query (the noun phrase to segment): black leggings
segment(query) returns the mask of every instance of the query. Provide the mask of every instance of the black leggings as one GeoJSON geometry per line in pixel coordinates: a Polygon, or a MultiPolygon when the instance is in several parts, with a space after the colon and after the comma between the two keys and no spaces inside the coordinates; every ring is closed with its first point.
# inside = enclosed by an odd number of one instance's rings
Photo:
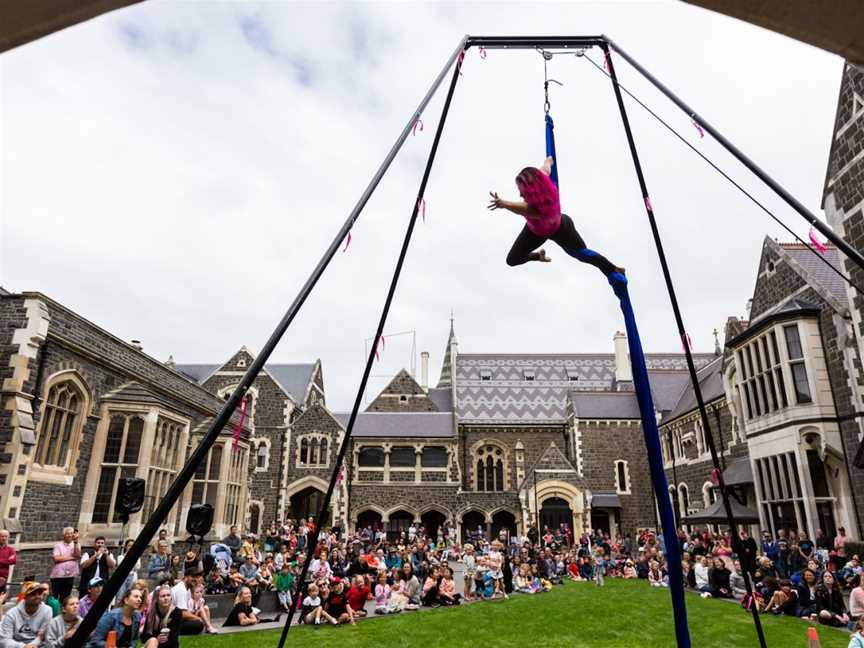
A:
{"type": "MultiPolygon", "coordinates": [[[[596,252],[587,248],[584,241],[577,231],[571,218],[565,214],[561,214],[561,222],[558,230],[548,238],[556,243],[567,253],[581,262],[593,265],[599,269],[608,277],[610,273],[615,272],[617,268],[608,259],[596,252]]],[[[530,261],[539,261],[539,254],[534,251],[548,239],[530,231],[526,225],[518,236],[507,256],[507,265],[512,266],[520,265],[530,261]]]]}

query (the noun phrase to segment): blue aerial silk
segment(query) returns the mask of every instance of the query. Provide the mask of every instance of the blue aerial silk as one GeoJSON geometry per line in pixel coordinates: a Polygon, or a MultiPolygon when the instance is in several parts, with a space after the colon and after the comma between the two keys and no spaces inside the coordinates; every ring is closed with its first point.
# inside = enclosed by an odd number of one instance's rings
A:
{"type": "MultiPolygon", "coordinates": [[[[614,271],[608,277],[609,283],[619,300],[625,322],[634,384],[642,421],[642,426],[652,484],[658,507],[665,548],[677,643],[678,648],[691,648],[684,594],[684,580],[676,524],[663,465],[659,433],[645,359],[625,276],[614,271]]],[[[550,115],[545,113],[546,154],[554,159],[550,177],[555,185],[559,187],[554,135],[554,123],[550,115]]],[[[586,248],[577,251],[566,250],[570,255],[581,260],[598,254],[592,250],[586,248]]]]}
{"type": "Polygon", "coordinates": [[[643,432],[652,484],[657,502],[665,546],[670,590],[672,598],[676,636],[678,648],[691,648],[691,643],[687,621],[682,564],[676,525],[663,464],[659,433],[645,359],[625,276],[619,273],[610,273],[608,280],[620,302],[620,306],[624,317],[634,384],[641,416],[643,432]]]}
{"type": "Polygon", "coordinates": [[[555,149],[554,130],[554,123],[549,113],[546,113],[545,118],[546,125],[545,129],[546,141],[546,157],[553,157],[553,163],[550,175],[550,179],[560,190],[558,176],[557,158],[555,149]]]}

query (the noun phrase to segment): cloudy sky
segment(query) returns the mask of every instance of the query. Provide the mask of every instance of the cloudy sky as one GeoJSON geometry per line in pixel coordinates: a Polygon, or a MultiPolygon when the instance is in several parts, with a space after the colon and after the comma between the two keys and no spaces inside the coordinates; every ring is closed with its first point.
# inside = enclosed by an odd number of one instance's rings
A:
{"type": "MultiPolygon", "coordinates": [[[[818,211],[843,60],[770,32],[678,2],[530,3],[319,3],[161,2],[149,0],[1,55],[0,284],[13,291],[42,291],[123,339],[141,339],[148,354],[181,362],[222,362],[242,345],[258,350],[340,227],[427,88],[462,34],[609,34],[814,211],[818,211]]],[[[503,259],[522,225],[518,216],[484,209],[489,189],[515,198],[514,174],[543,157],[542,58],[535,52],[490,51],[485,59],[468,52],[427,194],[426,222],[418,224],[386,331],[416,331],[417,352],[430,350],[433,383],[437,380],[452,308],[461,352],[612,352],[612,334],[623,326],[616,301],[601,274],[548,247],[554,263],[508,268],[503,259]]],[[[680,346],[611,89],[601,74],[577,57],[557,57],[549,73],[565,84],[552,92],[564,208],[589,244],[627,268],[644,344],[647,351],[676,351],[680,346]]],[[[730,315],[744,315],[764,235],[790,238],[631,102],[631,118],[686,323],[697,350],[713,349],[712,331],[730,315]]],[[[335,259],[273,357],[278,362],[301,362],[322,358],[330,407],[349,409],[362,371],[365,340],[373,334],[443,101],[443,89],[424,114],[425,129],[407,142],[353,230],[351,247],[335,259]]],[[[619,59],[620,79],[806,236],[807,225],[736,163],[619,59]]],[[[374,374],[389,376],[411,363],[411,336],[392,337],[374,374]]]]}

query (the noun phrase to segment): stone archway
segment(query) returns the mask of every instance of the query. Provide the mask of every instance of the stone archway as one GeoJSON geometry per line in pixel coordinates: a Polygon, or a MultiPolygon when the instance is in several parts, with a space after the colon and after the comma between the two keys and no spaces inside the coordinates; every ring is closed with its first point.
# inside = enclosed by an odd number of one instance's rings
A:
{"type": "Polygon", "coordinates": [[[486,515],[480,511],[474,510],[469,510],[464,513],[461,518],[461,534],[463,543],[471,541],[474,535],[477,531],[479,526],[485,538],[486,530],[486,515]]]}
{"type": "Polygon", "coordinates": [[[504,534],[509,545],[509,539],[517,536],[517,531],[516,516],[509,510],[504,509],[496,512],[492,515],[492,522],[491,526],[493,539],[500,539],[502,531],[504,534]]]}
{"type": "Polygon", "coordinates": [[[545,503],[554,498],[562,500],[564,504],[558,503],[550,503],[547,510],[557,510],[556,519],[561,518],[557,523],[564,522],[568,523],[573,533],[573,538],[579,538],[584,531],[585,497],[581,490],[569,483],[559,480],[543,480],[537,484],[536,488],[527,488],[525,501],[531,518],[539,521],[539,533],[542,535],[542,513],[545,503]],[[569,508],[569,517],[566,509],[569,508]]]}
{"type": "Polygon", "coordinates": [[[358,531],[369,527],[374,531],[377,531],[383,528],[383,517],[381,513],[373,509],[367,509],[357,513],[355,525],[358,531]]]}
{"type": "Polygon", "coordinates": [[[446,514],[436,509],[431,509],[421,514],[421,523],[428,537],[437,542],[437,533],[439,528],[446,532],[445,524],[448,517],[446,514]]]}
{"type": "Polygon", "coordinates": [[[387,538],[390,541],[398,540],[403,532],[408,536],[408,531],[415,518],[414,514],[402,509],[389,513],[386,526],[387,538]]]}

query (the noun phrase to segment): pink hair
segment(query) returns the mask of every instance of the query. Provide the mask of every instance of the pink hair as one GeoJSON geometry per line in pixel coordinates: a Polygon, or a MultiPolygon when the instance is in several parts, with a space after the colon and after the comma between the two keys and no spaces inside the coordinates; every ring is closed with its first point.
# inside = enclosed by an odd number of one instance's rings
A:
{"type": "Polygon", "coordinates": [[[561,213],[559,193],[557,188],[548,175],[533,167],[525,167],[516,178],[516,184],[525,202],[543,218],[554,218],[561,213]]]}

